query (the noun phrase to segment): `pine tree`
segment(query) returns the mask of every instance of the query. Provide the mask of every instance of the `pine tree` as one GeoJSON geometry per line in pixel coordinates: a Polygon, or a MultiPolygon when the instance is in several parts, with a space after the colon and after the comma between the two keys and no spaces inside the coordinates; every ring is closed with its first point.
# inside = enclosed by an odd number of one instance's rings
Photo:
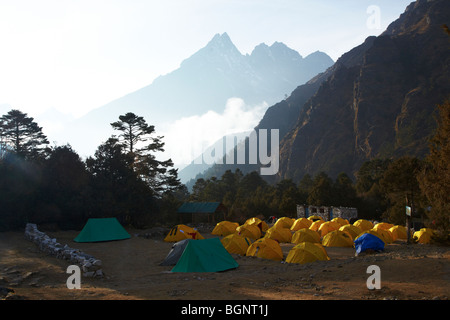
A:
{"type": "Polygon", "coordinates": [[[308,195],[307,202],[312,205],[320,206],[333,205],[333,182],[331,178],[324,172],[319,172],[314,178],[314,184],[311,189],[308,195]]]}
{"type": "Polygon", "coordinates": [[[449,192],[450,188],[450,100],[438,106],[439,112],[439,116],[437,119],[437,128],[435,136],[431,140],[429,154],[426,159],[425,169],[421,173],[419,177],[420,187],[429,202],[431,208],[428,214],[430,222],[429,226],[437,231],[438,237],[442,240],[448,240],[450,229],[450,196],[449,192]]]}
{"type": "Polygon", "coordinates": [[[335,197],[334,205],[336,206],[351,207],[355,207],[357,203],[357,199],[356,192],[353,182],[346,173],[342,172],[337,177],[334,186],[335,194],[334,199],[335,197]]]}
{"type": "Polygon", "coordinates": [[[419,172],[423,169],[423,161],[417,158],[409,156],[404,156],[391,162],[380,181],[380,186],[382,191],[387,197],[389,205],[384,215],[392,223],[397,224],[401,224],[405,223],[406,219],[405,211],[406,199],[410,202],[414,203],[415,208],[420,208],[420,204],[423,203],[423,197],[419,186],[418,177],[419,172]]]}
{"type": "MultiPolygon", "coordinates": [[[[152,140],[154,145],[151,147],[152,151],[162,151],[163,144],[159,141],[159,137],[157,138],[149,137],[155,131],[154,127],[147,124],[144,118],[136,115],[133,113],[129,112],[124,115],[119,116],[119,120],[110,124],[114,130],[118,130],[122,132],[119,136],[120,140],[126,149],[131,153],[140,153],[144,149],[137,149],[137,144],[152,140]]],[[[150,146],[144,146],[144,147],[149,148],[150,146]]]]}
{"type": "Polygon", "coordinates": [[[148,225],[152,220],[154,211],[154,193],[149,187],[137,174],[133,169],[131,165],[132,161],[130,154],[123,151],[123,145],[119,143],[116,138],[109,138],[106,142],[99,146],[93,157],[89,157],[86,161],[87,169],[91,176],[90,186],[92,191],[90,198],[90,212],[97,217],[117,217],[121,222],[125,221],[130,223],[137,227],[144,225],[148,225]]]}
{"type": "Polygon", "coordinates": [[[6,150],[12,151],[18,155],[28,159],[34,159],[44,155],[49,149],[45,146],[49,144],[46,136],[42,133],[42,128],[36,123],[32,117],[28,117],[26,113],[13,109],[0,118],[0,138],[2,153],[6,150]]]}
{"type": "Polygon", "coordinates": [[[128,154],[132,159],[132,166],[135,171],[152,189],[157,194],[161,194],[167,192],[173,191],[180,187],[180,182],[178,178],[178,169],[173,168],[173,163],[171,159],[161,161],[156,159],[155,153],[164,151],[164,144],[161,136],[152,136],[155,130],[153,125],[148,125],[144,118],[136,115],[133,113],[129,112],[124,115],[119,116],[119,121],[111,123],[112,128],[121,132],[118,137],[118,141],[123,145],[128,154]]]}

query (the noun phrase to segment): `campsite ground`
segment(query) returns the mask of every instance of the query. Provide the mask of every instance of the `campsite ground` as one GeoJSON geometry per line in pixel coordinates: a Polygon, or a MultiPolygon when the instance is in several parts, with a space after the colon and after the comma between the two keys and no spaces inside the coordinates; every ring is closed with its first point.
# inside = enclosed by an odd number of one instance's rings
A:
{"type": "MultiPolygon", "coordinates": [[[[69,290],[65,283],[69,276],[66,272],[69,262],[42,253],[34,243],[26,240],[21,232],[0,232],[0,287],[13,289],[14,293],[7,298],[13,299],[44,300],[210,300],[293,300],[300,299],[317,300],[362,300],[385,299],[414,300],[447,300],[449,296],[450,270],[450,249],[446,247],[432,245],[406,244],[400,241],[387,245],[384,252],[355,257],[353,248],[326,248],[331,259],[303,265],[283,263],[251,257],[233,255],[239,265],[237,269],[216,273],[170,273],[171,267],[159,265],[171,249],[172,243],[163,242],[165,229],[149,230],[128,230],[132,236],[129,240],[99,243],[74,243],[73,238],[77,235],[76,231],[45,232],[62,244],[78,249],[101,260],[104,278],[82,278],[81,290],[69,290]],[[369,275],[366,269],[371,265],[378,265],[381,271],[381,289],[369,290],[366,284],[369,275]]],[[[285,257],[294,244],[282,244],[285,257]]],[[[205,237],[212,237],[207,229],[199,230],[205,237]]]]}

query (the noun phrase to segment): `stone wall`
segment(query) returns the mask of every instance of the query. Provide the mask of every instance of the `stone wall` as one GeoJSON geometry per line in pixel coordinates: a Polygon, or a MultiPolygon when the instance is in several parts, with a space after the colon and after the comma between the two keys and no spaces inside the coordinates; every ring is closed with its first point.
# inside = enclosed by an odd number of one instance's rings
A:
{"type": "Polygon", "coordinates": [[[73,264],[79,265],[85,277],[103,277],[103,273],[101,267],[102,263],[101,260],[95,258],[77,249],[72,248],[67,245],[63,245],[57,242],[57,240],[38,230],[37,225],[28,223],[25,229],[25,238],[30,241],[36,244],[42,252],[46,253],[57,258],[66,260],[73,264]]]}

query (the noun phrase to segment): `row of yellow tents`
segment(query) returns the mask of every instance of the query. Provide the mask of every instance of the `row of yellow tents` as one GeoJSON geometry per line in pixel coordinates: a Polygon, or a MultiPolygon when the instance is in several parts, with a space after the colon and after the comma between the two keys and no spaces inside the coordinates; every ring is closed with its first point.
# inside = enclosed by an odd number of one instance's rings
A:
{"type": "MultiPolygon", "coordinates": [[[[218,223],[210,234],[224,237],[220,240],[227,251],[231,253],[279,261],[284,259],[280,243],[291,243],[295,244],[288,254],[285,261],[289,263],[305,263],[320,260],[329,260],[325,247],[354,247],[354,241],[364,233],[369,233],[378,237],[388,244],[400,239],[406,239],[406,227],[382,222],[374,225],[371,221],[362,219],[350,224],[346,219],[336,218],[330,221],[324,221],[321,217],[313,216],[314,217],[294,219],[286,217],[281,218],[271,227],[265,222],[255,217],[248,219],[242,226],[235,222],[223,221],[218,223]]],[[[172,228],[164,240],[171,242],[180,241],[186,239],[205,239],[198,231],[185,225],[178,225],[172,228]]],[[[429,229],[422,229],[414,234],[413,238],[419,243],[428,243],[433,232],[429,229]]]]}

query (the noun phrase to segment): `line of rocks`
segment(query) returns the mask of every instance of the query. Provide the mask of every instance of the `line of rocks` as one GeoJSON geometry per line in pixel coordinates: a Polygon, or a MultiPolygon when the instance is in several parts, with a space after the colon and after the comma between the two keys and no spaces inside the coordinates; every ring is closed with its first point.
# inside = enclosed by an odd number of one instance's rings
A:
{"type": "Polygon", "coordinates": [[[50,255],[54,256],[59,259],[63,259],[80,266],[84,277],[103,277],[103,272],[101,268],[102,262],[98,259],[81,251],[81,250],[72,248],[67,245],[63,245],[57,242],[55,238],[52,238],[43,232],[39,231],[36,224],[27,223],[25,230],[25,238],[38,246],[39,250],[50,255]]]}

